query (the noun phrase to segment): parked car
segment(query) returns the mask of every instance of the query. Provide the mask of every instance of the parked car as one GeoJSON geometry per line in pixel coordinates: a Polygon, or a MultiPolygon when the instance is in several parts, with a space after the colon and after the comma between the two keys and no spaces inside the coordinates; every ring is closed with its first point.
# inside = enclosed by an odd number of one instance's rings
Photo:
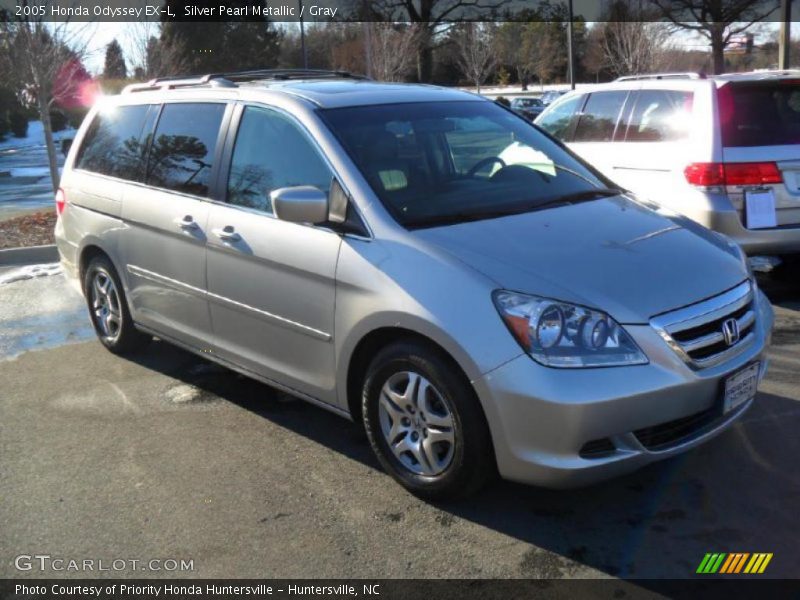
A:
{"type": "Polygon", "coordinates": [[[516,97],[511,100],[510,107],[513,111],[530,120],[534,120],[542,111],[544,109],[544,105],[541,100],[542,99],[531,97],[516,97]]]}
{"type": "Polygon", "coordinates": [[[549,105],[557,100],[562,96],[568,92],[565,90],[551,90],[544,92],[541,96],[541,101],[545,107],[549,105]]]}
{"type": "Polygon", "coordinates": [[[750,276],[739,248],[708,230],[629,195],[541,131],[488,100],[464,92],[427,86],[382,84],[326,72],[266,71],[137,84],[95,106],[81,127],[66,160],[57,199],[56,240],[66,274],[82,289],[100,343],[119,355],[144,349],[153,335],[362,424],[381,464],[397,481],[421,497],[438,498],[468,494],[497,473],[508,479],[554,487],[588,484],[690,449],[726,429],[752,405],[767,365],[765,353],[773,321],[771,306],[750,276]]]}
{"type": "Polygon", "coordinates": [[[536,124],[567,144],[570,148],[618,184],[734,239],[749,255],[784,256],[800,252],[800,71],[733,74],[707,78],[692,74],[665,74],[627,78],[571,93],[547,108],[537,119],[536,124]]]}

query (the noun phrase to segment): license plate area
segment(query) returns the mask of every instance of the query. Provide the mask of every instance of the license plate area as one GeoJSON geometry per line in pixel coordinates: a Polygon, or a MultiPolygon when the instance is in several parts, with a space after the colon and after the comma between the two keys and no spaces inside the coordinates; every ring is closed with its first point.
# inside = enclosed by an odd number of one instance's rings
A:
{"type": "Polygon", "coordinates": [[[755,397],[759,380],[760,362],[755,362],[734,373],[726,378],[724,382],[724,390],[722,410],[723,415],[732,411],[755,397]]]}

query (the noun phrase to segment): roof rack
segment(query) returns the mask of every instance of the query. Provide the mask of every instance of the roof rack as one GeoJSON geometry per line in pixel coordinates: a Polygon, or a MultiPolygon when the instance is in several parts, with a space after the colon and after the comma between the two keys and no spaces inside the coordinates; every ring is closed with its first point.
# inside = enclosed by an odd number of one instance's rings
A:
{"type": "Polygon", "coordinates": [[[660,73],[622,76],[614,80],[617,82],[643,80],[681,79],[706,79],[706,75],[702,73],[690,72],[676,72],[674,73],[660,73]]]}
{"type": "Polygon", "coordinates": [[[160,89],[172,89],[207,85],[213,87],[238,87],[237,83],[261,80],[283,80],[313,78],[344,78],[362,80],[370,78],[345,71],[307,69],[260,69],[244,71],[223,73],[214,73],[192,77],[165,77],[153,79],[145,83],[130,84],[124,88],[122,93],[149,91],[160,89]]]}

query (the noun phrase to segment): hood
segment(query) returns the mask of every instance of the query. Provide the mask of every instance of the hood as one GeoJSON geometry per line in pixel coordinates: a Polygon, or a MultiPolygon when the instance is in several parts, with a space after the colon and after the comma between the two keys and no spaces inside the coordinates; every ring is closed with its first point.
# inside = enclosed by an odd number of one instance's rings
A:
{"type": "Polygon", "coordinates": [[[502,288],[579,304],[605,311],[622,324],[645,323],[653,316],[718,294],[745,280],[747,273],[738,251],[719,236],[689,220],[660,209],[653,210],[622,195],[522,214],[415,231],[414,235],[448,252],[495,281],[502,288]]]}

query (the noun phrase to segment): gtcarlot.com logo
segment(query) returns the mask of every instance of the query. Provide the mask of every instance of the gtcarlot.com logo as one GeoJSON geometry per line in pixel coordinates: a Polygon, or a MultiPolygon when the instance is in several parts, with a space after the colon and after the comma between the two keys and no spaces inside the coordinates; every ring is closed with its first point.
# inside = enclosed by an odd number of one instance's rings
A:
{"type": "Polygon", "coordinates": [[[178,559],[168,558],[146,559],[122,558],[106,559],[55,557],[48,554],[35,554],[33,555],[18,555],[14,560],[15,568],[20,571],[88,572],[99,571],[152,571],[156,572],[173,571],[194,571],[193,559],[178,559]]]}
{"type": "Polygon", "coordinates": [[[773,556],[773,553],[706,553],[696,571],[699,574],[763,574],[773,556]]]}

